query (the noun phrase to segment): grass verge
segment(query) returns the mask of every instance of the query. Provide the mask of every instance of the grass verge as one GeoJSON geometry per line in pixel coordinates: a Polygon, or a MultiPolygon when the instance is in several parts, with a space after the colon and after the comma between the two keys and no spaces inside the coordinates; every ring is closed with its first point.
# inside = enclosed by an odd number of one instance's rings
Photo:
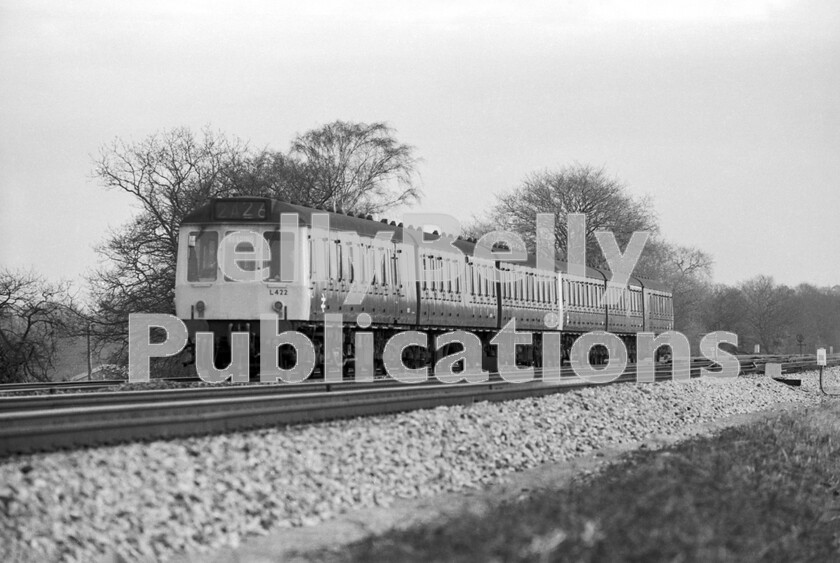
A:
{"type": "Polygon", "coordinates": [[[509,504],[498,505],[484,515],[465,514],[453,520],[369,538],[345,548],[341,553],[306,554],[319,559],[361,561],[836,561],[840,560],[840,400],[826,400],[821,405],[773,416],[747,426],[730,428],[715,436],[690,440],[663,450],[634,452],[595,476],[581,477],[562,490],[544,491],[509,504]]]}

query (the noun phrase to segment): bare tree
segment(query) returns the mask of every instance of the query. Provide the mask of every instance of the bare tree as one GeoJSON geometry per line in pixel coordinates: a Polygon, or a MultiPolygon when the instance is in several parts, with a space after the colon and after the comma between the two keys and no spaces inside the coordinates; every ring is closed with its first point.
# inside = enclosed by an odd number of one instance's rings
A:
{"type": "Polygon", "coordinates": [[[760,344],[765,352],[776,352],[788,333],[793,316],[792,301],[793,291],[785,285],[777,286],[771,276],[760,275],[740,284],[739,288],[744,297],[746,325],[750,335],[756,343],[760,344]]]}
{"type": "Polygon", "coordinates": [[[333,210],[341,209],[358,213],[377,214],[396,206],[417,201],[421,195],[416,180],[416,165],[418,160],[414,155],[413,147],[398,142],[393,135],[394,130],[383,123],[354,123],[336,121],[298,136],[292,143],[291,156],[299,159],[307,168],[309,183],[306,190],[309,202],[318,206],[326,206],[333,210]]]}
{"type": "Polygon", "coordinates": [[[154,229],[155,246],[165,248],[173,258],[177,248],[177,234],[180,223],[184,216],[211,197],[234,194],[236,190],[230,179],[230,171],[248,159],[248,146],[237,140],[231,140],[206,128],[200,137],[187,128],[176,128],[152,135],[137,143],[129,144],[117,139],[103,148],[94,163],[93,175],[107,188],[121,190],[132,196],[134,202],[140,205],[143,226],[154,229]]]}
{"type": "MultiPolygon", "coordinates": [[[[701,316],[703,323],[707,330],[712,331],[722,330],[735,332],[740,337],[744,335],[746,331],[745,319],[746,315],[746,302],[743,294],[738,288],[723,284],[719,284],[712,287],[703,303],[701,316]]],[[[743,348],[746,342],[741,346],[743,348]]]]}
{"type": "MultiPolygon", "coordinates": [[[[840,294],[828,287],[821,288],[808,284],[800,284],[794,291],[792,297],[793,302],[791,320],[790,335],[803,335],[805,349],[812,352],[816,346],[833,346],[836,350],[840,350],[840,294]]],[[[790,339],[787,344],[788,351],[799,351],[799,343],[790,339]]]]}
{"type": "Polygon", "coordinates": [[[693,337],[704,330],[705,326],[701,316],[707,296],[712,289],[711,281],[713,260],[709,254],[696,248],[672,244],[656,237],[648,242],[633,275],[663,282],[672,291],[675,319],[675,328],[693,337]]]}
{"type": "Polygon", "coordinates": [[[535,248],[536,213],[553,213],[555,217],[555,243],[561,257],[565,255],[568,244],[567,219],[570,213],[586,213],[587,261],[589,265],[599,267],[607,265],[594,235],[596,230],[608,230],[613,232],[622,246],[628,242],[634,231],[648,231],[655,234],[658,230],[657,220],[649,201],[645,198],[636,198],[627,192],[626,186],[617,179],[608,177],[604,168],[596,168],[588,165],[574,164],[555,171],[548,170],[529,175],[518,188],[499,196],[491,212],[489,222],[477,222],[479,226],[491,224],[497,228],[516,232],[523,238],[530,249],[535,248]]]}
{"type": "Polygon", "coordinates": [[[105,262],[89,279],[95,304],[90,320],[98,346],[117,345],[117,356],[124,356],[128,315],[133,312],[172,313],[179,228],[183,218],[210,198],[243,195],[268,197],[315,206],[329,204],[349,211],[371,213],[417,199],[419,191],[413,182],[415,160],[411,147],[397,142],[390,129],[383,124],[354,124],[339,121],[297,137],[291,155],[269,150],[253,151],[244,143],[207,129],[198,135],[186,128],[175,128],[131,144],[117,140],[102,148],[94,162],[93,175],[107,188],[126,192],[141,210],[129,223],[111,232],[108,238],[98,249],[105,262]]]}
{"type": "Polygon", "coordinates": [[[33,380],[47,380],[49,371],[53,366],[58,341],[69,333],[76,318],[72,298],[69,293],[69,285],[65,282],[54,284],[31,272],[17,272],[0,269],[0,382],[6,383],[33,380]]]}
{"type": "Polygon", "coordinates": [[[93,175],[107,188],[120,190],[130,195],[134,203],[139,204],[140,212],[126,225],[111,232],[109,238],[97,249],[106,263],[89,277],[94,303],[91,328],[98,346],[117,344],[117,356],[125,345],[128,314],[134,312],[173,313],[174,288],[179,226],[184,217],[211,197],[237,194],[236,171],[248,166],[249,154],[246,144],[206,129],[200,136],[185,128],[177,128],[149,136],[136,144],[116,140],[101,149],[99,157],[94,161],[93,175]]]}
{"type": "Polygon", "coordinates": [[[321,204],[320,195],[314,185],[310,167],[296,159],[281,152],[266,149],[231,160],[225,170],[225,179],[231,193],[264,197],[297,203],[313,207],[321,204]]]}

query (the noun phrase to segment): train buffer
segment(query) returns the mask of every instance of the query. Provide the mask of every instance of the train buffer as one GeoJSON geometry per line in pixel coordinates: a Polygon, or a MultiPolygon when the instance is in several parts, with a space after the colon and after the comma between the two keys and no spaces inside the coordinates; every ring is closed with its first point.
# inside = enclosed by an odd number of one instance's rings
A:
{"type": "Polygon", "coordinates": [[[791,386],[801,386],[801,379],[797,378],[789,378],[782,374],[782,363],[773,363],[769,362],[765,364],[765,375],[781,383],[791,386]]]}

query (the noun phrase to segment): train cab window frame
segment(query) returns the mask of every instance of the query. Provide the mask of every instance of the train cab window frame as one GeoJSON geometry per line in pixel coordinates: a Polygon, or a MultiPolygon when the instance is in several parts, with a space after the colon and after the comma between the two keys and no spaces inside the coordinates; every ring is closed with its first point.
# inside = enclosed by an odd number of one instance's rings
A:
{"type": "Polygon", "coordinates": [[[215,231],[196,231],[188,233],[188,246],[189,250],[187,274],[187,281],[199,283],[216,281],[218,276],[218,249],[219,233],[215,231]]]}
{"type": "MultiPolygon", "coordinates": [[[[297,263],[294,240],[286,244],[282,244],[284,236],[293,238],[297,235],[286,231],[272,230],[262,232],[262,237],[269,245],[269,255],[259,267],[269,269],[269,276],[260,281],[273,283],[282,282],[295,282],[297,263]],[[291,251],[292,276],[288,279],[283,279],[284,269],[280,267],[283,262],[282,257],[284,246],[291,251]],[[276,242],[276,246],[272,246],[272,242],[276,242]]],[[[256,260],[237,259],[236,262],[240,269],[246,272],[253,272],[258,268],[256,260]]],[[[235,247],[235,252],[255,252],[254,245],[247,241],[239,241],[235,247]]],[[[243,231],[230,230],[225,232],[225,237],[243,231]]],[[[231,282],[236,280],[224,275],[225,282],[231,282]]]]}

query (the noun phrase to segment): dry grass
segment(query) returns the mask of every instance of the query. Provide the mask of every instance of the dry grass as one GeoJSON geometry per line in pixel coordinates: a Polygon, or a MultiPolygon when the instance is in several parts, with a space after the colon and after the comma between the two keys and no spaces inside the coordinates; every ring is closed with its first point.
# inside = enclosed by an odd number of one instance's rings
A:
{"type": "Polygon", "coordinates": [[[840,560],[840,400],[828,400],[821,405],[770,418],[744,427],[732,428],[712,437],[695,439],[658,452],[639,451],[594,476],[580,479],[564,490],[547,492],[499,507],[482,517],[466,514],[455,520],[387,534],[352,545],[342,553],[315,553],[316,558],[361,561],[820,561],[840,560]]]}

